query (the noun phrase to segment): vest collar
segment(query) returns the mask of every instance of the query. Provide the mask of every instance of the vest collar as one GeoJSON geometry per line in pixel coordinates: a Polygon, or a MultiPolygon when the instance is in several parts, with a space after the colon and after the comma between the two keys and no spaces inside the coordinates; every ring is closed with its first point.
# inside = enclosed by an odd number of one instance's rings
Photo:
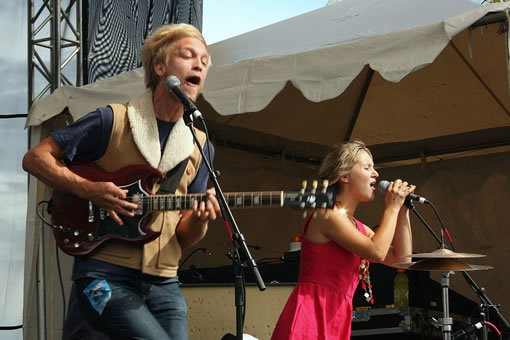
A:
{"type": "Polygon", "coordinates": [[[151,166],[165,173],[172,169],[178,164],[190,156],[194,149],[193,137],[189,129],[185,124],[182,117],[176,122],[171,131],[165,146],[162,157],[156,118],[152,101],[152,91],[148,90],[142,95],[129,101],[128,106],[127,113],[134,141],[142,155],[151,166]]]}

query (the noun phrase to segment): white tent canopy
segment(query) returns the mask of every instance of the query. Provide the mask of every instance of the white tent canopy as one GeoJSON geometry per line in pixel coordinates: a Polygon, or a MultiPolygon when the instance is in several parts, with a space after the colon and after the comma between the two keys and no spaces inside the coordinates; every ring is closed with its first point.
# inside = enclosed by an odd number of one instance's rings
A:
{"type": "Polygon", "coordinates": [[[448,43],[450,39],[487,13],[489,9],[468,1],[428,1],[374,0],[368,1],[346,0],[224,41],[210,46],[215,68],[204,91],[204,97],[222,115],[260,111],[283,89],[288,80],[309,100],[315,102],[331,99],[341,94],[367,64],[387,81],[398,82],[410,73],[431,63],[448,43]]]}
{"type": "MultiPolygon", "coordinates": [[[[488,13],[507,11],[510,5],[504,3],[482,6],[468,0],[417,0],[413,1],[391,0],[344,1],[211,45],[210,50],[213,62],[199,105],[217,141],[263,152],[288,154],[297,159],[319,159],[330,145],[344,139],[359,138],[377,149],[380,160],[413,158],[420,154],[443,154],[451,151],[503,145],[510,124],[504,36],[491,32],[465,30],[488,13]],[[392,146],[390,155],[386,145],[392,143],[407,143],[392,146]],[[456,136],[448,139],[434,139],[445,136],[456,136]],[[473,140],[481,142],[472,146],[473,140]]],[[[75,120],[99,106],[114,102],[124,102],[144,90],[142,70],[136,70],[80,88],[64,86],[32,107],[27,125],[38,125],[67,108],[75,120]]]]}

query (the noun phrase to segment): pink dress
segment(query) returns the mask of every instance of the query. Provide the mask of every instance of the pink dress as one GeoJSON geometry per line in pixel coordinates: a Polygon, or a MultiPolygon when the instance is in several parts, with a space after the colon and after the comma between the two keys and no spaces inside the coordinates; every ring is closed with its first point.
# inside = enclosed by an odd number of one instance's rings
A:
{"type": "MultiPolygon", "coordinates": [[[[345,340],[350,339],[352,315],[352,299],[360,279],[360,257],[344,249],[332,241],[324,244],[313,244],[306,237],[306,229],[310,220],[310,215],[304,224],[301,249],[300,270],[298,282],[288,300],[273,332],[272,340],[301,340],[326,339],[345,340]]],[[[361,233],[366,234],[365,228],[361,222],[355,221],[361,233]]]]}

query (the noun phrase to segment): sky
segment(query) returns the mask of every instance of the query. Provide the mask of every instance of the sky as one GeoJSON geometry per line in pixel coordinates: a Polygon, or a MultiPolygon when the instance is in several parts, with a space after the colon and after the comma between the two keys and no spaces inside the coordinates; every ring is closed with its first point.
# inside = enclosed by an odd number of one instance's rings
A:
{"type": "Polygon", "coordinates": [[[203,23],[202,32],[207,43],[211,44],[233,36],[237,35],[283,20],[323,7],[328,3],[328,0],[256,0],[252,1],[248,0],[204,0],[203,11],[203,23]]]}
{"type": "MultiPolygon", "coordinates": [[[[2,158],[0,165],[0,203],[3,208],[0,220],[3,232],[0,238],[0,326],[13,326],[22,324],[23,270],[27,200],[27,175],[21,168],[22,157],[27,150],[27,132],[24,128],[25,118],[0,119],[0,154],[2,158]]],[[[214,43],[324,6],[329,0],[203,0],[203,34],[208,44],[214,43]]],[[[0,115],[26,114],[28,110],[27,88],[28,84],[27,59],[27,0],[0,1],[0,74],[2,78],[0,85],[0,115]]],[[[7,340],[22,340],[22,330],[6,331],[0,330],[0,338],[7,340]]],[[[70,1],[62,0],[63,7],[70,1]]],[[[41,6],[36,2],[35,9],[41,6]]]]}

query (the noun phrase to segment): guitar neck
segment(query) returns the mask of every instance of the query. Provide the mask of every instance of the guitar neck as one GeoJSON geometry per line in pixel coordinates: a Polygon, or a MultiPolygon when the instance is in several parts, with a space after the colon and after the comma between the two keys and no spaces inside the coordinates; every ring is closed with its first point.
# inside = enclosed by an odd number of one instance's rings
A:
{"type": "MultiPolygon", "coordinates": [[[[260,192],[240,192],[224,193],[225,199],[229,207],[234,208],[274,207],[280,207],[284,206],[285,198],[288,195],[282,191],[264,191],[260,192]]],[[[192,209],[193,202],[198,200],[199,202],[203,201],[207,201],[207,195],[203,194],[190,194],[186,195],[153,195],[144,197],[144,200],[146,211],[160,211],[183,210],[188,210],[192,209]]]]}

